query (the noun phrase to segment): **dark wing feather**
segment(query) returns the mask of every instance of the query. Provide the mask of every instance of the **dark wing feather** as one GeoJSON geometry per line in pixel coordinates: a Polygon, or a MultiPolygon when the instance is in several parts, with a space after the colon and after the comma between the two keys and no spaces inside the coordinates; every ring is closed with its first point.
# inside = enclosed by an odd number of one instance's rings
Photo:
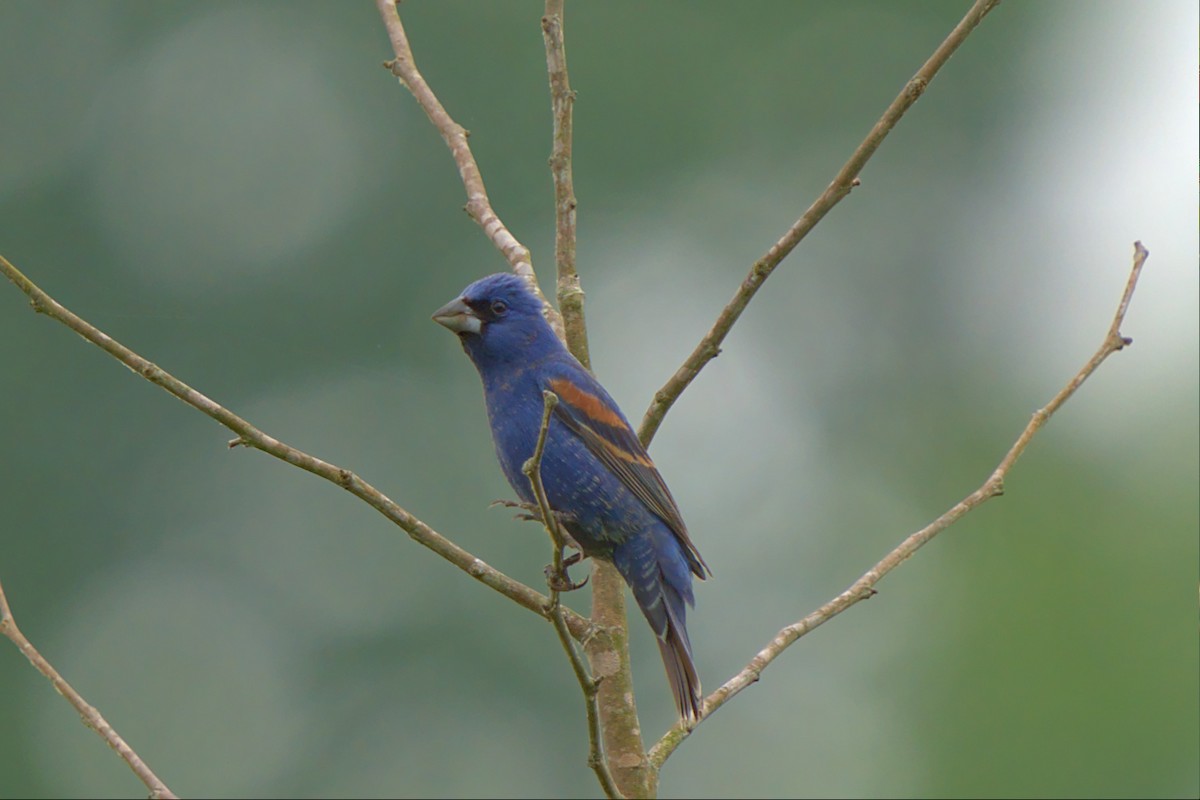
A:
{"type": "MultiPolygon", "coordinates": [[[[560,398],[555,410],[556,417],[584,443],[588,450],[658,517],[665,523],[683,545],[692,572],[702,579],[711,573],[690,538],[678,507],[660,474],[632,429],[603,389],[597,385],[580,385],[580,379],[555,378],[548,381],[548,388],[560,398]]],[[[588,382],[594,384],[589,374],[588,382]]]]}

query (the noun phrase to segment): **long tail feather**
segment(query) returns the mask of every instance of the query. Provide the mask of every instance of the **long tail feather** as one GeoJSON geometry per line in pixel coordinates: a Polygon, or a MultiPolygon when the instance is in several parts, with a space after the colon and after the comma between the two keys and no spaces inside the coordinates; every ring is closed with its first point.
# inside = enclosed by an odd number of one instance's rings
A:
{"type": "Polygon", "coordinates": [[[656,543],[653,536],[625,541],[613,551],[613,560],[631,590],[638,605],[656,636],[675,704],[681,719],[692,722],[700,718],[703,702],[700,680],[696,669],[686,628],[686,599],[691,597],[690,573],[683,555],[674,541],[663,537],[672,549],[664,553],[661,541],[656,543]],[[669,562],[666,570],[661,562],[664,557],[678,562],[669,562]],[[678,587],[668,576],[684,583],[678,587]]]}
{"type": "Polygon", "coordinates": [[[666,636],[657,638],[669,682],[673,693],[676,707],[681,717],[690,723],[700,719],[703,702],[703,696],[700,682],[690,650],[685,628],[676,625],[673,621],[669,624],[666,636]]]}

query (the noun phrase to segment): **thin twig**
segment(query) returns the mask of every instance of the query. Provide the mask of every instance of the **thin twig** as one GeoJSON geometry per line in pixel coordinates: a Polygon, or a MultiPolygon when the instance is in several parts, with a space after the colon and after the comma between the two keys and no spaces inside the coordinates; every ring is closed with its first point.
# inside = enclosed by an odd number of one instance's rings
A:
{"type": "Polygon", "coordinates": [[[396,0],[375,0],[392,45],[395,59],[383,63],[416,100],[442,137],[454,160],[467,196],[466,210],[497,249],[502,253],[514,272],[524,278],[527,284],[543,302],[543,313],[562,339],[563,333],[561,316],[545,301],[533,271],[530,252],[507,228],[492,207],[486,191],[481,172],[468,144],[469,133],[450,116],[417,68],[396,4],[396,0]]]}
{"type": "Polygon", "coordinates": [[[752,266],[730,301],[687,359],[655,395],[642,420],[638,435],[645,445],[652,439],[668,410],[709,361],[719,355],[722,342],[756,293],[779,264],[830,210],[849,194],[859,181],[859,173],[903,115],[923,93],[935,75],[983,18],[998,4],[1000,0],[977,0],[969,11],[894,100],[825,190],[777,242],[752,266]]]}
{"type": "MultiPolygon", "coordinates": [[[[30,298],[33,309],[62,323],[105,351],[137,374],[160,387],[221,424],[238,436],[229,446],[244,445],[252,447],[336,484],[367,503],[408,533],[410,537],[479,581],[522,606],[544,617],[547,598],[532,588],[509,577],[435,531],[351,471],[322,460],[279,441],[118,342],[64,307],[39,288],[6,259],[0,255],[0,271],[30,298]]],[[[566,612],[568,625],[574,638],[583,639],[590,629],[590,621],[574,612],[566,612]]]]}
{"type": "Polygon", "coordinates": [[[590,359],[584,313],[584,295],[576,269],[576,214],[577,202],[573,188],[572,157],[573,125],[572,116],[575,93],[570,87],[565,54],[563,0],[546,0],[545,13],[541,20],[547,60],[547,68],[551,97],[553,124],[552,150],[549,161],[555,192],[555,253],[557,269],[557,301],[562,316],[568,348],[584,366],[590,368],[590,359]]]}
{"type": "MultiPolygon", "coordinates": [[[[1036,411],[1025,428],[989,477],[982,485],[927,526],[909,536],[844,591],[799,621],[783,628],[743,669],[705,699],[701,723],[731,698],[758,680],[764,670],[795,641],[843,611],[875,594],[874,586],[886,575],[910,557],[922,546],[966,514],[993,497],[1003,494],[1005,478],[1033,437],[1055,413],[1096,370],[1107,357],[1132,343],[1132,339],[1121,336],[1120,329],[1148,253],[1140,242],[1135,242],[1132,268],[1116,313],[1099,349],[1046,406],[1036,411]]],[[[676,724],[649,752],[649,761],[658,769],[691,732],[683,724],[676,724]]]]}
{"type": "Polygon", "coordinates": [[[528,479],[545,526],[553,543],[552,571],[548,577],[549,591],[548,615],[555,628],[584,696],[589,738],[588,766],[594,771],[607,798],[622,798],[603,753],[599,708],[597,702],[598,682],[591,677],[580,653],[576,648],[564,621],[560,593],[560,587],[566,578],[563,561],[563,551],[567,538],[559,526],[558,518],[548,501],[541,475],[541,465],[552,413],[558,402],[558,396],[549,390],[543,392],[544,410],[533,455],[523,464],[522,471],[528,479]]]}
{"type": "Polygon", "coordinates": [[[514,237],[493,210],[485,188],[481,173],[468,144],[468,131],[452,119],[418,70],[394,0],[377,0],[377,7],[387,30],[396,59],[385,63],[392,73],[411,93],[441,135],[457,166],[468,198],[466,210],[505,257],[514,271],[525,276],[533,274],[529,250],[514,237]]]}
{"type": "Polygon", "coordinates": [[[541,478],[541,465],[550,419],[559,399],[555,393],[548,390],[543,390],[544,407],[543,416],[533,455],[522,466],[522,471],[530,482],[543,523],[551,538],[557,553],[558,558],[553,565],[556,575],[562,575],[561,553],[567,542],[567,538],[559,526],[558,518],[550,508],[541,478]]]}
{"type": "Polygon", "coordinates": [[[12,613],[3,588],[0,583],[0,633],[13,642],[29,661],[79,713],[82,722],[97,733],[119,756],[150,791],[152,798],[173,799],[177,797],[104,718],[99,711],[88,703],[61,675],[21,632],[12,613]]]}

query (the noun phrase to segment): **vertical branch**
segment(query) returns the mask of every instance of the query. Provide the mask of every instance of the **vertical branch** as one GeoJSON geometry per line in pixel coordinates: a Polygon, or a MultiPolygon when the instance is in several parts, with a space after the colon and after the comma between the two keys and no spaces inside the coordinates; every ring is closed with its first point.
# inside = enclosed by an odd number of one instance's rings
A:
{"type": "Polygon", "coordinates": [[[574,193],[572,168],[573,104],[576,96],[569,83],[563,34],[563,0],[547,0],[545,14],[541,21],[545,45],[552,106],[553,128],[552,152],[549,160],[555,193],[555,253],[557,268],[557,300],[563,318],[568,348],[584,366],[590,369],[590,360],[584,314],[584,295],[576,269],[576,198],[574,193]]]}
{"type": "MultiPolygon", "coordinates": [[[[602,562],[595,562],[593,584],[593,623],[597,633],[587,640],[586,649],[594,676],[602,680],[599,699],[607,752],[613,760],[616,780],[627,795],[646,796],[653,792],[633,700],[623,583],[615,568],[602,562]]],[[[571,319],[572,334],[566,334],[562,318],[547,305],[546,316],[583,365],[590,368],[583,311],[583,296],[575,269],[575,200],[571,181],[570,158],[572,93],[569,88],[562,37],[563,1],[547,0],[544,28],[554,107],[555,128],[552,167],[556,190],[556,253],[559,266],[558,294],[564,315],[571,319]]],[[[396,57],[385,65],[413,95],[450,149],[468,197],[467,210],[509,262],[514,272],[523,276],[541,298],[534,276],[528,250],[515,239],[491,208],[478,166],[469,148],[466,131],[452,119],[419,72],[393,0],[375,0],[396,57]]]]}
{"type": "MultiPolygon", "coordinates": [[[[657,792],[657,775],[647,761],[635,704],[628,641],[628,624],[623,581],[613,565],[594,559],[592,581],[592,620],[595,632],[583,642],[594,675],[598,681],[598,704],[608,762],[621,793],[630,797],[650,797],[657,792]]],[[[591,369],[584,313],[584,296],[576,268],[576,203],[572,173],[572,117],[575,94],[570,87],[565,53],[563,0],[546,0],[542,24],[552,105],[553,139],[549,162],[555,190],[557,292],[568,348],[586,368],[591,369]]]]}
{"type": "Polygon", "coordinates": [[[97,733],[126,763],[138,778],[150,791],[152,798],[176,798],[176,796],[103,717],[97,709],[89,704],[57,671],[23,634],[18,627],[8,604],[2,585],[0,585],[0,633],[12,641],[31,663],[78,712],[83,723],[97,733]]]}
{"type": "Polygon", "coordinates": [[[553,542],[553,557],[548,579],[550,593],[547,611],[574,672],[584,696],[589,738],[589,750],[588,763],[595,773],[607,798],[621,798],[605,758],[603,750],[600,717],[597,700],[599,681],[591,677],[576,648],[563,616],[560,593],[563,588],[573,588],[565,575],[563,551],[568,539],[560,528],[558,519],[548,501],[541,476],[541,464],[552,413],[558,402],[558,397],[552,391],[543,391],[544,409],[534,453],[522,466],[522,471],[529,481],[544,525],[553,542]]]}
{"type": "Polygon", "coordinates": [[[657,793],[657,773],[649,764],[642,738],[635,700],[630,659],[628,625],[623,581],[613,564],[593,558],[592,591],[592,613],[593,633],[582,642],[594,676],[600,682],[598,701],[603,729],[605,751],[615,779],[623,794],[628,797],[654,797],[657,793]]]}

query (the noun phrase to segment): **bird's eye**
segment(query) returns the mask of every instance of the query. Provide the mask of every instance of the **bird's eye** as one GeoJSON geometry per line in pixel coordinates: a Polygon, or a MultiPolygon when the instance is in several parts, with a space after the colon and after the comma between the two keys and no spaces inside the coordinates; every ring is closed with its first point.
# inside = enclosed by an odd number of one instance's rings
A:
{"type": "Polygon", "coordinates": [[[491,308],[492,313],[496,316],[502,316],[508,311],[508,305],[505,301],[498,299],[492,301],[491,308]]]}

